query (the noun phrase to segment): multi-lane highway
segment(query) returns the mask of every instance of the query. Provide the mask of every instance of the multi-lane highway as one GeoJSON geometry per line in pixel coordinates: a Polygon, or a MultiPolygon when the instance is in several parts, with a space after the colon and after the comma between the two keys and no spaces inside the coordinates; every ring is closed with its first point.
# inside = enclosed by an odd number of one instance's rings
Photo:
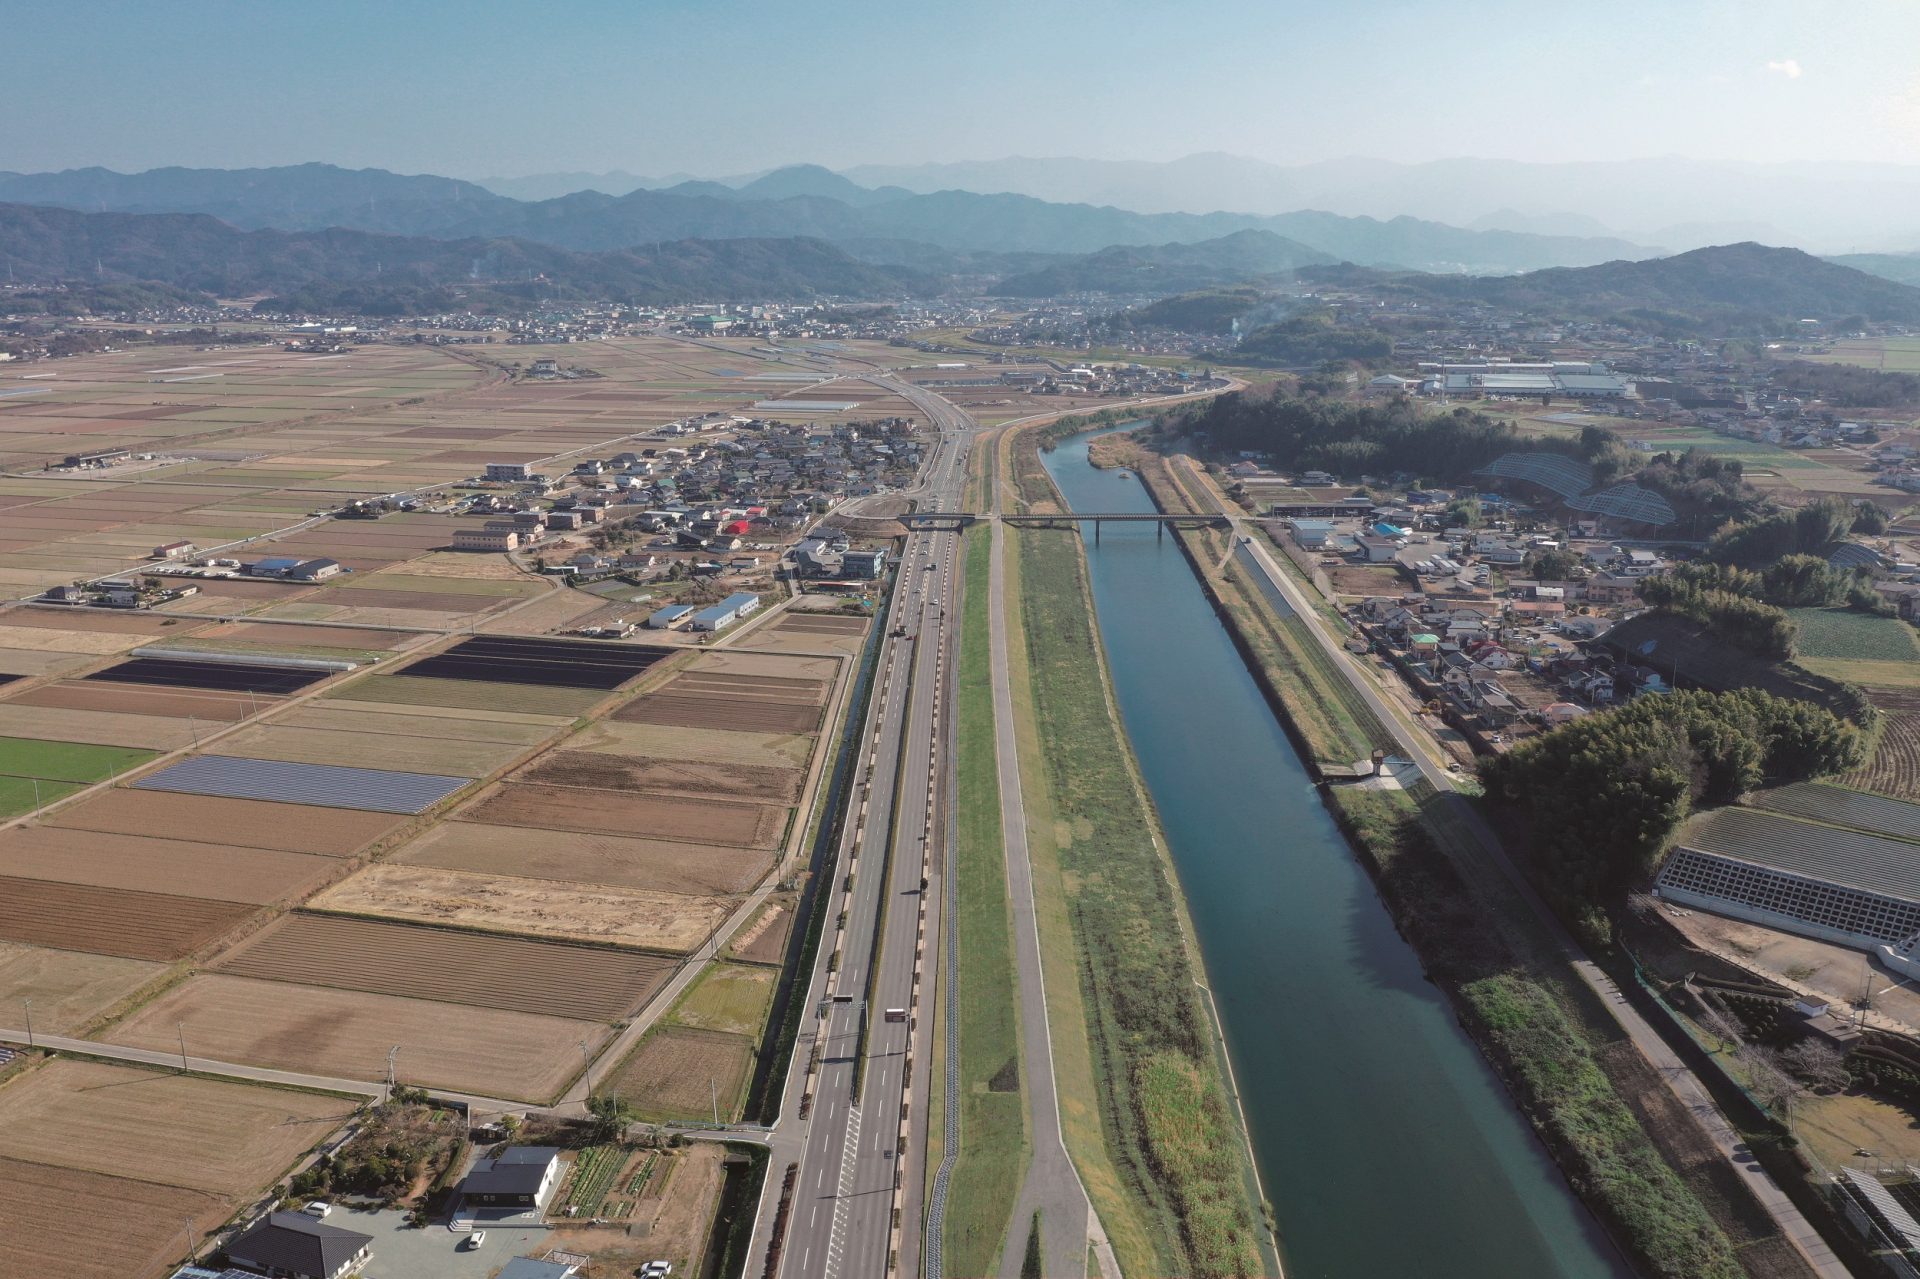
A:
{"type": "MultiPolygon", "coordinates": [[[[747,1274],[760,1276],[776,1231],[781,1235],[778,1275],[802,1279],[918,1273],[933,985],[941,920],[951,733],[949,720],[956,642],[957,533],[931,530],[909,534],[899,566],[873,691],[857,748],[852,792],[828,892],[825,929],[783,1101],[747,1274]],[[789,1164],[797,1168],[784,1221],[778,1212],[789,1164]]],[[[958,506],[973,423],[951,405],[892,379],[873,380],[913,400],[940,431],[939,445],[915,494],[922,509],[958,506]]]]}

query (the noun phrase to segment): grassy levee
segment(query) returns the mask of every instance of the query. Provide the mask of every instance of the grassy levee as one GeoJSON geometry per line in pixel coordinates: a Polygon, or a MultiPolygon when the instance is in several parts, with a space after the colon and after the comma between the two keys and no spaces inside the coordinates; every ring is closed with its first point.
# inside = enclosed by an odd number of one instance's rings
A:
{"type": "Polygon", "coordinates": [[[964,595],[957,690],[955,875],[957,880],[958,1006],[960,1144],[949,1184],[944,1243],[947,1272],[957,1275],[986,1275],[996,1270],[1031,1152],[1024,1081],[1019,1072],[1019,1028],[1011,918],[1002,838],[991,676],[989,575],[992,527],[982,525],[965,536],[964,595]]]}
{"type": "Polygon", "coordinates": [[[1029,834],[1045,955],[1061,1110],[1070,1148],[1126,1274],[1247,1275],[1265,1271],[1248,1185],[1244,1141],[1227,1096],[1210,1023],[1198,995],[1199,963],[1171,867],[1109,692],[1079,540],[1054,530],[1016,534],[1018,631],[1025,660],[1015,659],[1015,702],[1031,715],[1022,733],[1029,834]]]}
{"type": "MultiPolygon", "coordinates": [[[[1550,928],[1490,857],[1463,801],[1422,784],[1404,792],[1331,787],[1328,801],[1432,980],[1449,995],[1464,1026],[1489,1057],[1575,1188],[1645,1274],[1672,1276],[1805,1275],[1804,1263],[1764,1217],[1744,1186],[1723,1177],[1724,1161],[1700,1158],[1656,1075],[1626,1044],[1620,1027],[1587,986],[1575,979],[1550,928]]],[[[1348,762],[1359,755],[1323,754],[1365,741],[1385,746],[1390,734],[1299,616],[1279,616],[1245,569],[1230,561],[1226,572],[1201,570],[1203,581],[1271,702],[1321,761],[1348,762]]],[[[1149,457],[1139,469],[1159,501],[1187,503],[1194,497],[1166,460],[1149,457]]],[[[1211,567],[1227,559],[1224,540],[1182,533],[1191,561],[1211,567]]]]}

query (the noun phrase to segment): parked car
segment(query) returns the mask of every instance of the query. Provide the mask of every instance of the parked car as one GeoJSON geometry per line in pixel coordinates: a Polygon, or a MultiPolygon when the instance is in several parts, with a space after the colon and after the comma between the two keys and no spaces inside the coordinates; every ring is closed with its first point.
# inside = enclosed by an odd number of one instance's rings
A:
{"type": "Polygon", "coordinates": [[[465,1244],[466,1250],[477,1250],[483,1247],[486,1237],[486,1230],[474,1230],[469,1236],[465,1244]]]}
{"type": "Polygon", "coordinates": [[[302,1206],[301,1213],[317,1218],[325,1218],[332,1212],[332,1205],[324,1201],[311,1201],[302,1206]]]}

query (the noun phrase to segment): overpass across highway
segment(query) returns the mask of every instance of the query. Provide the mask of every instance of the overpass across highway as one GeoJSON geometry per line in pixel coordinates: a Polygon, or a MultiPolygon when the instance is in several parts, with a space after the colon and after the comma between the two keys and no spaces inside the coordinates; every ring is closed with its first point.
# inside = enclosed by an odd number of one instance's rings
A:
{"type": "Polygon", "coordinates": [[[959,531],[977,522],[996,522],[1013,526],[1038,527],[1076,527],[1092,522],[1098,543],[1102,525],[1107,522],[1132,523],[1154,523],[1162,538],[1167,527],[1231,527],[1232,520],[1225,514],[1188,513],[1184,514],[1104,512],[1030,513],[1026,514],[923,511],[898,516],[899,522],[911,531],[936,530],[959,531]]]}

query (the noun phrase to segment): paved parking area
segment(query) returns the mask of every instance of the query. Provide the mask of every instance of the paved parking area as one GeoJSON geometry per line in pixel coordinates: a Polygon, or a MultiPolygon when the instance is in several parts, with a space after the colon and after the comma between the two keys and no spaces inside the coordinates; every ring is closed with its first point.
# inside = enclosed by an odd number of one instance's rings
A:
{"type": "Polygon", "coordinates": [[[372,1236],[371,1255],[365,1279],[490,1279],[513,1257],[544,1254],[552,1232],[544,1228],[486,1228],[486,1241],[480,1249],[467,1249],[468,1234],[454,1232],[438,1222],[423,1229],[407,1226],[406,1215],[398,1211],[361,1212],[341,1208],[328,1218],[328,1223],[372,1236]]]}

